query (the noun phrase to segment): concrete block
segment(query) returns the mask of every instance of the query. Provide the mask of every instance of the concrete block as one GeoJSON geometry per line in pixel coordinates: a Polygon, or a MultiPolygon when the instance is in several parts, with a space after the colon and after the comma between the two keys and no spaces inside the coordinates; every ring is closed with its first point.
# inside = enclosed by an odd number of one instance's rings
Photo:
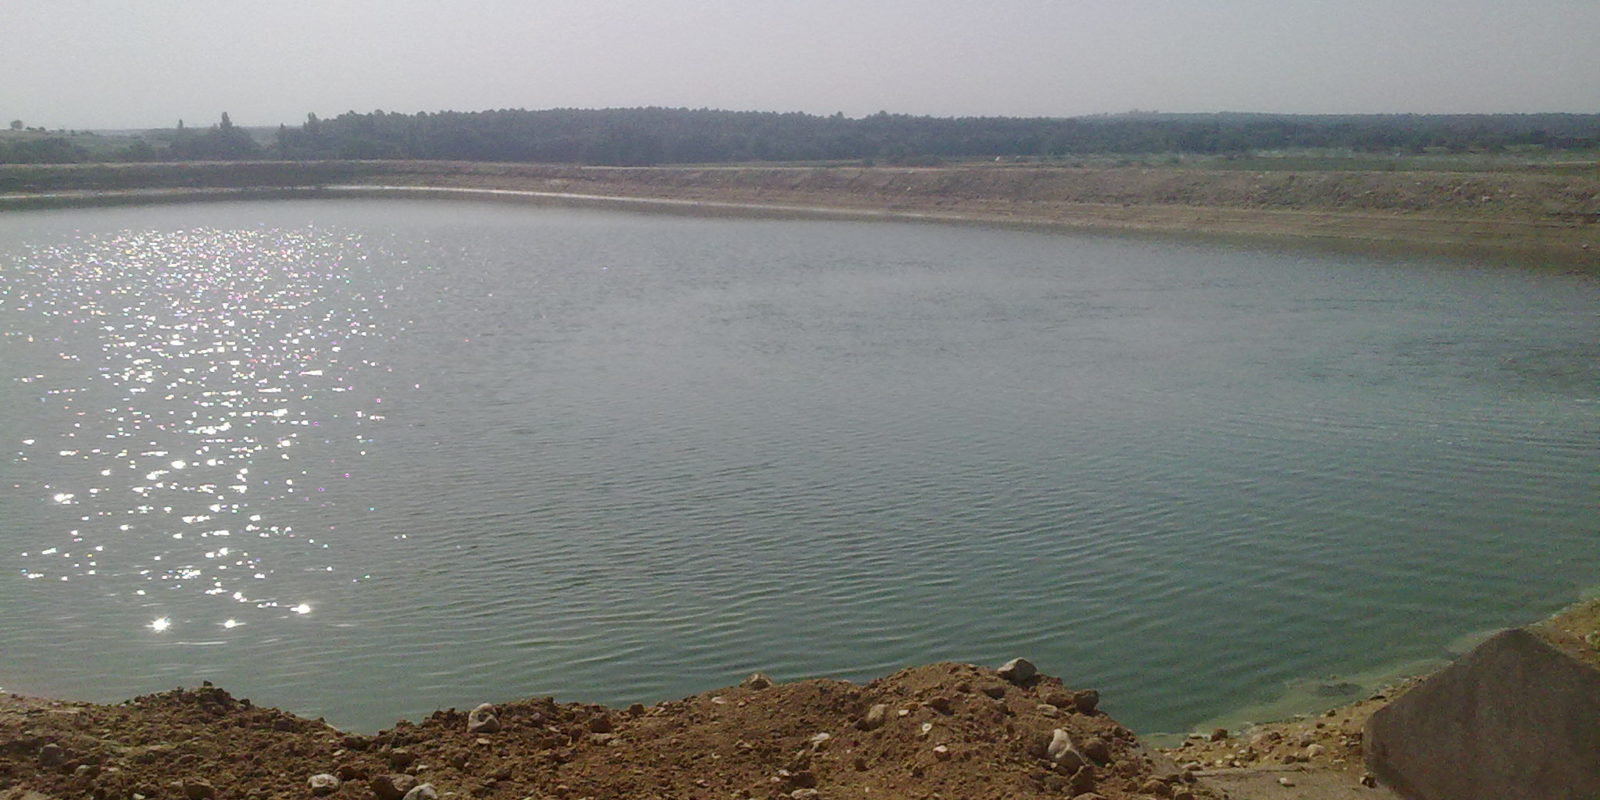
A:
{"type": "Polygon", "coordinates": [[[1370,717],[1364,735],[1367,767],[1386,785],[1410,800],[1473,800],[1479,798],[1518,798],[1522,800],[1594,800],[1600,797],[1600,669],[1576,659],[1527,630],[1515,629],[1499,633],[1370,717]]]}

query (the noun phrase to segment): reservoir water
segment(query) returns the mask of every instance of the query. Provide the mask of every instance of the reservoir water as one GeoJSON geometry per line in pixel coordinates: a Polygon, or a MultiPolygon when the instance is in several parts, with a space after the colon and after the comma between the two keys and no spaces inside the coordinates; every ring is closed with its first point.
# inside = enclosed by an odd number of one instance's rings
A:
{"type": "Polygon", "coordinates": [[[1375,677],[1444,655],[1462,636],[1543,616],[1600,581],[1600,282],[1592,275],[1419,256],[1308,253],[1274,248],[895,223],[702,218],[454,201],[313,199],[3,213],[0,225],[0,688],[104,702],[210,679],[237,694],[360,730],[445,707],[534,695],[607,703],[654,702],[733,683],[749,672],[865,679],[936,659],[994,664],[1024,654],[1072,685],[1100,688],[1106,710],[1140,731],[1180,731],[1266,703],[1333,705],[1375,677]]]}

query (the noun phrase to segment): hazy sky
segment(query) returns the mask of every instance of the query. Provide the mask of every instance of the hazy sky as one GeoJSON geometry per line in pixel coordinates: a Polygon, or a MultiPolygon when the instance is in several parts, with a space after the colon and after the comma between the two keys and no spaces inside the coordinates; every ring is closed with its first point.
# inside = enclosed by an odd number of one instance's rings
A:
{"type": "Polygon", "coordinates": [[[861,115],[882,110],[912,114],[1065,116],[1119,111],[1448,112],[1600,111],[1600,0],[938,0],[455,0],[0,0],[0,118],[55,128],[107,128],[210,124],[225,110],[238,125],[297,124],[307,112],[457,110],[658,105],[861,115]]]}

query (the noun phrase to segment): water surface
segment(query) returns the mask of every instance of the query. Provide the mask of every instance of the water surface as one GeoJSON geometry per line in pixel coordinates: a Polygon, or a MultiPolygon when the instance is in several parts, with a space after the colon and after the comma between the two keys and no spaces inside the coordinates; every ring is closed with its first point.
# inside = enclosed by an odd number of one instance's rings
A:
{"type": "Polygon", "coordinates": [[[605,703],[652,702],[732,683],[748,672],[862,679],[933,659],[995,663],[1024,654],[1072,684],[1101,688],[1109,711],[1140,731],[1182,730],[1306,685],[1335,703],[1351,678],[1442,655],[1459,636],[1547,614],[1600,580],[1596,498],[1600,496],[1600,287],[1592,277],[1455,260],[1295,253],[1275,249],[877,222],[728,220],[446,201],[309,200],[5,213],[0,231],[0,687],[105,701],[207,679],[259,701],[364,730],[445,707],[538,694],[605,703]]]}

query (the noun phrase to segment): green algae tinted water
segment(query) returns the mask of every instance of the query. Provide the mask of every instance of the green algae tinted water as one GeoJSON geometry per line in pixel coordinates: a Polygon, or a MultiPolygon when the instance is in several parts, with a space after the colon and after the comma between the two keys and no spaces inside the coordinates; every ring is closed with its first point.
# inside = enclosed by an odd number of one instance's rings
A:
{"type": "Polygon", "coordinates": [[[1268,702],[1295,685],[1329,706],[1385,670],[1441,655],[1459,636],[1544,615],[1600,581],[1600,281],[1575,273],[1413,257],[1310,254],[1230,246],[884,223],[703,219],[456,202],[313,200],[8,213],[0,225],[0,688],[106,701],[209,679],[252,699],[362,730],[447,707],[538,694],[605,703],[654,702],[735,682],[747,672],[863,679],[934,659],[995,663],[1024,654],[1071,684],[1102,689],[1107,710],[1140,731],[1177,731],[1268,702]]]}

